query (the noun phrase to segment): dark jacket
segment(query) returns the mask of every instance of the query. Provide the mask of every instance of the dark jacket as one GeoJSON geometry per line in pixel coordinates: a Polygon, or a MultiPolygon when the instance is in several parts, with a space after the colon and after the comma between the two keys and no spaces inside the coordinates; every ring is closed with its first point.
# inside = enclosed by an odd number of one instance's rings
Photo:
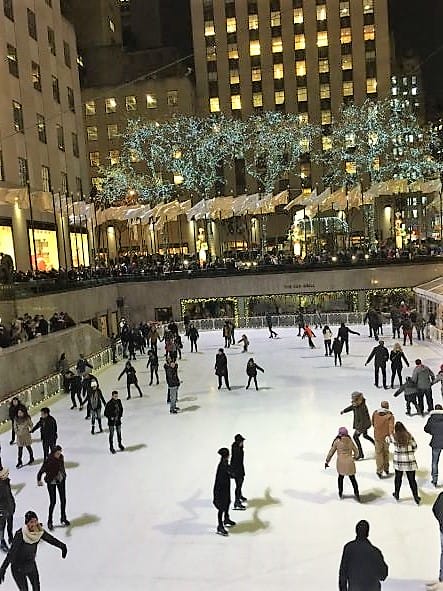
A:
{"type": "Polygon", "coordinates": [[[352,404],[344,409],[343,408],[343,412],[346,413],[352,411],[354,412],[353,427],[356,431],[362,432],[367,431],[371,426],[371,421],[368,409],[365,401],[364,401],[357,405],[352,404]]]}
{"type": "Polygon", "coordinates": [[[404,361],[407,367],[409,367],[409,363],[403,351],[393,350],[392,350],[390,354],[390,358],[392,370],[398,369],[402,369],[403,365],[402,361],[404,361]]]}
{"type": "Polygon", "coordinates": [[[438,521],[440,526],[440,530],[443,534],[443,493],[440,493],[437,498],[432,508],[432,510],[434,515],[438,521]]]}
{"type": "Polygon", "coordinates": [[[89,367],[91,369],[94,367],[85,359],[81,359],[81,358],[77,361],[76,368],[76,369],[79,374],[83,374],[86,370],[86,367],[89,367]]]}
{"type": "Polygon", "coordinates": [[[156,355],[153,354],[148,356],[147,368],[151,367],[151,369],[158,369],[159,365],[159,361],[157,355],[156,355]]]}
{"type": "Polygon", "coordinates": [[[101,388],[94,388],[96,389],[91,389],[87,396],[88,401],[90,406],[90,409],[97,412],[101,412],[102,405],[105,406],[106,402],[100,389],[101,388]]]}
{"type": "Polygon", "coordinates": [[[373,348],[366,362],[367,365],[373,358],[376,366],[385,366],[389,358],[389,353],[387,348],[383,345],[379,344],[379,345],[373,348]]]}
{"type": "Polygon", "coordinates": [[[135,384],[138,382],[135,369],[132,365],[130,366],[126,366],[126,364],[124,368],[118,377],[118,381],[125,373],[126,375],[128,384],[135,384]]]}
{"type": "Polygon", "coordinates": [[[121,420],[123,413],[123,406],[121,400],[119,399],[114,400],[112,397],[107,403],[105,407],[104,414],[108,421],[108,426],[121,426],[121,420]]]}
{"type": "Polygon", "coordinates": [[[237,441],[232,443],[231,450],[231,465],[230,463],[231,473],[236,477],[240,477],[240,478],[245,476],[244,461],[244,450],[242,446],[238,445],[237,441]]]}
{"type": "Polygon", "coordinates": [[[189,330],[188,335],[190,339],[190,340],[195,341],[199,338],[199,334],[197,329],[195,326],[191,326],[189,330]]]}
{"type": "Polygon", "coordinates": [[[264,370],[254,362],[252,363],[248,362],[246,368],[246,372],[248,376],[252,377],[256,377],[257,375],[257,370],[258,370],[264,373],[264,370]]]}
{"type": "Polygon", "coordinates": [[[37,475],[37,481],[40,482],[42,478],[43,474],[45,474],[44,479],[46,483],[52,483],[56,481],[60,482],[66,478],[66,474],[64,462],[64,457],[62,453],[59,458],[55,457],[54,452],[47,457],[39,471],[37,475]]]}
{"type": "MultiPolygon", "coordinates": [[[[15,534],[11,547],[0,569],[4,573],[9,565],[10,564],[16,569],[20,570],[23,573],[28,573],[34,569],[37,549],[39,542],[35,543],[28,543],[24,541],[23,536],[22,529],[19,529],[15,534]]],[[[66,550],[66,545],[45,531],[44,532],[40,539],[62,550],[66,550]]]]}
{"type": "Polygon", "coordinates": [[[11,490],[10,480],[9,478],[0,479],[0,516],[10,516],[14,514],[16,505],[14,497],[11,490]]]}
{"type": "Polygon", "coordinates": [[[342,353],[343,347],[343,341],[342,341],[338,339],[334,339],[332,346],[332,350],[335,354],[339,355],[342,353]]]}
{"type": "Polygon", "coordinates": [[[230,485],[231,474],[228,462],[228,460],[222,458],[217,468],[215,482],[213,492],[213,504],[218,510],[227,511],[231,500],[230,491],[231,483],[230,485]]]}
{"type": "Polygon", "coordinates": [[[57,423],[54,417],[49,415],[45,418],[40,418],[38,422],[34,426],[31,431],[31,433],[37,431],[35,430],[40,429],[41,437],[42,441],[56,442],[57,438],[57,423]]]}
{"type": "Polygon", "coordinates": [[[166,380],[168,387],[177,387],[181,384],[178,375],[178,365],[175,361],[172,365],[167,363],[164,365],[166,380]]]}
{"type": "Polygon", "coordinates": [[[26,406],[19,402],[20,403],[16,406],[15,406],[11,403],[8,410],[9,414],[9,418],[12,422],[16,419],[18,410],[22,410],[26,412],[27,412],[26,406]]]}
{"type": "Polygon", "coordinates": [[[432,411],[424,428],[424,431],[432,436],[430,444],[431,447],[437,449],[443,449],[443,410],[435,410],[432,411]]]}
{"type": "Polygon", "coordinates": [[[215,374],[219,376],[227,375],[228,371],[227,362],[227,357],[225,353],[220,353],[220,352],[216,354],[215,367],[215,374]]]}
{"type": "Polygon", "coordinates": [[[361,333],[356,332],[345,326],[340,326],[339,330],[338,331],[338,336],[340,339],[345,341],[349,339],[349,334],[361,335],[359,334],[361,333]]]}
{"type": "Polygon", "coordinates": [[[339,573],[339,591],[380,591],[381,588],[380,581],[384,581],[388,575],[388,567],[385,562],[381,551],[370,543],[367,539],[357,539],[345,545],[341,561],[339,573]]]}
{"type": "Polygon", "coordinates": [[[416,400],[416,396],[418,389],[416,385],[411,378],[407,378],[405,383],[401,385],[399,389],[394,393],[394,397],[398,397],[402,393],[404,393],[405,400],[410,402],[416,400]]]}

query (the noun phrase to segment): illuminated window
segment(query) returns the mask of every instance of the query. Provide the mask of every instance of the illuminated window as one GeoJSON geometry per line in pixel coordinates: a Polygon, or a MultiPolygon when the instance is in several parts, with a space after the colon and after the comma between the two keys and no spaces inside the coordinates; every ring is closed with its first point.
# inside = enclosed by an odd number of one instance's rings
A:
{"type": "Polygon", "coordinates": [[[210,20],[212,21],[205,21],[205,36],[214,36],[215,34],[215,30],[214,21],[210,20]]]}
{"type": "Polygon", "coordinates": [[[283,46],[282,39],[281,37],[277,37],[272,39],[272,52],[275,53],[281,53],[283,50],[283,46]]]}
{"type": "Polygon", "coordinates": [[[356,164],[355,162],[346,162],[346,173],[349,174],[355,175],[357,171],[356,164]]]}
{"type": "Polygon", "coordinates": [[[63,125],[56,124],[56,131],[58,148],[63,151],[65,151],[64,130],[62,126],[63,125]]]}
{"type": "Polygon", "coordinates": [[[238,59],[239,57],[238,49],[237,44],[229,44],[228,47],[228,58],[231,59],[238,59]]]}
{"type": "Polygon", "coordinates": [[[261,92],[257,92],[259,93],[253,93],[253,106],[257,108],[263,106],[263,96],[261,92]]]}
{"type": "Polygon", "coordinates": [[[117,124],[112,124],[107,126],[108,139],[114,139],[118,137],[118,128],[117,124]]]}
{"type": "Polygon", "coordinates": [[[234,17],[230,18],[227,18],[226,23],[226,27],[227,33],[235,33],[237,29],[237,27],[236,18],[234,17]]]}
{"type": "Polygon", "coordinates": [[[317,20],[318,21],[323,21],[327,19],[327,10],[326,5],[322,4],[324,5],[318,5],[316,10],[317,20]]]}
{"type": "Polygon", "coordinates": [[[250,56],[256,56],[260,55],[260,41],[258,40],[253,40],[251,41],[250,42],[250,56]]]}
{"type": "Polygon", "coordinates": [[[295,50],[301,50],[305,49],[306,44],[305,41],[305,35],[303,34],[297,34],[296,36],[295,34],[295,39],[294,46],[295,50]]]}
{"type": "Polygon", "coordinates": [[[346,56],[342,56],[342,70],[351,70],[353,66],[352,57],[351,55],[344,55],[346,56]]]}
{"type": "Polygon", "coordinates": [[[40,65],[33,61],[31,63],[31,68],[32,82],[33,86],[36,90],[41,91],[41,76],[40,65]]]}
{"type": "Polygon", "coordinates": [[[274,64],[274,69],[273,67],[274,73],[274,79],[283,79],[284,77],[284,68],[283,64],[274,64]]]}
{"type": "Polygon", "coordinates": [[[92,177],[91,179],[91,183],[99,192],[102,190],[103,184],[103,178],[101,177],[92,177]]]}
{"type": "Polygon", "coordinates": [[[258,30],[259,26],[259,18],[257,14],[251,14],[253,15],[249,15],[249,29],[252,30],[258,30]]]}
{"type": "Polygon", "coordinates": [[[293,12],[293,20],[294,24],[302,24],[304,21],[303,13],[303,9],[301,8],[295,8],[293,12]]]}
{"type": "Polygon", "coordinates": [[[326,58],[322,59],[319,59],[319,73],[328,73],[329,71],[329,60],[326,58]]]}
{"type": "Polygon", "coordinates": [[[349,0],[345,0],[340,2],[339,11],[340,9],[340,17],[349,17],[350,15],[350,4],[349,0]]]}
{"type": "Polygon", "coordinates": [[[308,124],[309,122],[309,114],[307,113],[300,113],[298,116],[298,117],[300,124],[308,124]]]}
{"type": "Polygon", "coordinates": [[[369,25],[365,25],[363,30],[364,32],[364,39],[365,41],[374,40],[375,38],[375,27],[374,23],[369,25]]]}
{"type": "Polygon", "coordinates": [[[343,96],[352,96],[354,93],[353,82],[351,81],[346,81],[344,82],[343,83],[343,96]]]}
{"type": "Polygon", "coordinates": [[[276,27],[281,26],[281,15],[280,11],[272,11],[271,14],[271,27],[276,27]]]}
{"type": "Polygon", "coordinates": [[[141,159],[139,153],[134,149],[130,149],[129,152],[129,158],[131,163],[136,163],[141,161],[141,159]]]}
{"type": "Polygon", "coordinates": [[[56,43],[54,30],[49,27],[48,26],[47,31],[48,43],[50,51],[51,54],[55,56],[56,54],[56,43]]]}
{"type": "Polygon", "coordinates": [[[328,46],[328,35],[327,31],[319,31],[317,34],[317,46],[320,47],[324,47],[328,46]]]}
{"type": "Polygon", "coordinates": [[[371,78],[366,80],[366,91],[368,94],[372,94],[377,92],[377,82],[376,78],[371,78]]]}
{"type": "Polygon", "coordinates": [[[296,61],[296,75],[299,76],[305,76],[306,74],[306,61],[304,60],[299,60],[301,61],[296,61]]]}
{"type": "Polygon", "coordinates": [[[174,178],[173,178],[175,186],[176,185],[178,185],[183,184],[184,180],[183,176],[178,174],[174,174],[174,178]]]}
{"type": "Polygon", "coordinates": [[[230,70],[230,84],[238,84],[240,83],[240,79],[239,72],[236,68],[236,70],[230,70]]]}
{"type": "Polygon", "coordinates": [[[157,107],[157,98],[155,94],[151,93],[150,93],[146,95],[146,101],[147,109],[156,109],[157,107]]]}
{"type": "Polygon", "coordinates": [[[241,96],[239,95],[232,95],[231,98],[231,106],[232,110],[241,110],[241,96]]]}
{"type": "Polygon", "coordinates": [[[19,77],[17,51],[15,47],[9,44],[7,44],[7,60],[9,71],[9,73],[15,76],[15,77],[19,77]]]}
{"type": "Polygon", "coordinates": [[[111,165],[118,165],[120,160],[120,151],[118,150],[113,150],[109,151],[109,160],[111,165]]]}
{"type": "Polygon", "coordinates": [[[207,47],[206,48],[206,53],[207,61],[211,62],[212,61],[216,61],[217,57],[216,54],[216,50],[215,46],[209,46],[207,47]]]}
{"type": "Polygon", "coordinates": [[[115,113],[117,109],[117,102],[115,98],[106,98],[105,101],[105,109],[106,113],[115,113]]]}
{"type": "Polygon", "coordinates": [[[16,131],[24,132],[24,128],[23,113],[22,105],[16,101],[12,101],[13,111],[13,115],[14,127],[16,131]]]}
{"type": "Polygon", "coordinates": [[[217,97],[213,97],[211,98],[210,99],[210,112],[219,112],[220,110],[220,99],[217,97]]]}
{"type": "Polygon", "coordinates": [[[97,126],[89,126],[86,128],[87,134],[87,139],[90,141],[94,141],[98,140],[98,130],[97,126]]]}
{"type": "Polygon", "coordinates": [[[275,91],[274,96],[275,104],[278,105],[284,104],[285,100],[285,95],[284,91],[285,90],[275,91]]]}
{"type": "Polygon", "coordinates": [[[43,115],[37,113],[36,117],[37,119],[37,128],[39,140],[43,143],[47,144],[46,128],[45,119],[43,115]]]}
{"type": "Polygon", "coordinates": [[[326,99],[330,98],[331,94],[330,85],[328,84],[321,84],[320,87],[320,98],[322,99],[326,99]]]}
{"type": "Polygon", "coordinates": [[[332,122],[332,116],[331,111],[327,110],[323,111],[321,111],[321,124],[324,125],[330,125],[332,122]]]}
{"type": "Polygon", "coordinates": [[[345,146],[347,149],[352,148],[354,148],[356,144],[356,136],[354,132],[350,132],[345,134],[345,146]]]}
{"type": "Polygon", "coordinates": [[[364,14],[372,14],[374,11],[374,0],[363,0],[363,10],[364,14]]]}
{"type": "Polygon", "coordinates": [[[93,167],[99,167],[100,165],[100,153],[97,151],[93,151],[95,152],[89,152],[89,156],[90,166],[93,167]]]}
{"type": "Polygon", "coordinates": [[[398,88],[396,87],[392,87],[392,94],[393,96],[397,96],[398,94],[398,88]]]}
{"type": "Polygon", "coordinates": [[[341,29],[340,40],[341,44],[347,44],[352,42],[352,33],[351,28],[343,28],[345,29],[341,29]]]}
{"type": "Polygon", "coordinates": [[[261,68],[257,67],[259,68],[253,68],[251,72],[251,78],[253,82],[257,82],[262,80],[261,68]]]}
{"type": "Polygon", "coordinates": [[[307,101],[307,87],[301,87],[297,89],[297,98],[298,102],[303,102],[307,101]]]}
{"type": "Polygon", "coordinates": [[[85,106],[85,112],[86,116],[91,116],[96,114],[96,104],[94,100],[89,100],[91,101],[86,101],[85,106]]]}
{"type": "Polygon", "coordinates": [[[324,151],[328,151],[328,150],[332,149],[332,140],[330,136],[322,136],[322,147],[324,151]]]}
{"type": "Polygon", "coordinates": [[[125,97],[125,103],[127,112],[128,111],[136,111],[137,107],[137,101],[136,96],[132,95],[125,97]]]}
{"type": "Polygon", "coordinates": [[[302,139],[301,141],[300,139],[299,145],[302,152],[305,153],[309,152],[310,147],[310,143],[309,139],[302,139]]]}

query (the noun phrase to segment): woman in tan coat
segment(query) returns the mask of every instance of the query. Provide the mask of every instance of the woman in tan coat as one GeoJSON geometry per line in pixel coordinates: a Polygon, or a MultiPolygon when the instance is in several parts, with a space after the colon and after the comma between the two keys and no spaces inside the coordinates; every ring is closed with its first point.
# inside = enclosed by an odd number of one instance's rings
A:
{"type": "Polygon", "coordinates": [[[325,468],[329,468],[329,462],[337,451],[338,492],[341,500],[343,497],[343,485],[344,477],[348,476],[351,482],[354,492],[355,499],[360,502],[360,498],[357,480],[355,476],[356,472],[355,461],[358,457],[358,452],[357,448],[350,437],[346,428],[341,427],[336,438],[334,440],[325,462],[325,468]]]}
{"type": "Polygon", "coordinates": [[[20,469],[23,465],[22,459],[23,453],[23,447],[27,448],[29,455],[29,465],[33,463],[34,461],[33,451],[31,445],[32,445],[31,430],[33,425],[30,417],[26,409],[19,409],[16,417],[14,426],[18,448],[18,462],[16,467],[20,469]]]}

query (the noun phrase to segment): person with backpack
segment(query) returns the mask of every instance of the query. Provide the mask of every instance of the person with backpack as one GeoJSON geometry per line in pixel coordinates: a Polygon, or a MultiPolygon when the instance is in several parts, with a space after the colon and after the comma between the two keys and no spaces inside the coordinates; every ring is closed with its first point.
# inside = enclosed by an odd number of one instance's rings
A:
{"type": "Polygon", "coordinates": [[[358,450],[358,459],[363,459],[364,455],[360,441],[360,436],[371,442],[375,447],[375,442],[373,438],[368,435],[368,431],[371,426],[371,421],[365,399],[362,393],[356,391],[351,394],[351,405],[342,410],[340,414],[342,415],[348,412],[353,412],[354,417],[353,420],[353,425],[354,431],[353,438],[358,450]]]}

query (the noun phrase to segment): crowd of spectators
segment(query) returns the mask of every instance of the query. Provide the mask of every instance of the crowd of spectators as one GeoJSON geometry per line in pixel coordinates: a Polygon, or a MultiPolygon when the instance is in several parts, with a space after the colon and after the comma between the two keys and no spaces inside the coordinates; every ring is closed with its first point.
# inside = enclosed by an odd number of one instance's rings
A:
{"type": "Polygon", "coordinates": [[[16,318],[10,325],[3,324],[0,320],[0,348],[4,348],[22,343],[33,339],[39,337],[71,327],[76,325],[73,320],[66,312],[55,312],[48,321],[43,315],[36,315],[32,317],[26,313],[21,317],[16,318]]]}

